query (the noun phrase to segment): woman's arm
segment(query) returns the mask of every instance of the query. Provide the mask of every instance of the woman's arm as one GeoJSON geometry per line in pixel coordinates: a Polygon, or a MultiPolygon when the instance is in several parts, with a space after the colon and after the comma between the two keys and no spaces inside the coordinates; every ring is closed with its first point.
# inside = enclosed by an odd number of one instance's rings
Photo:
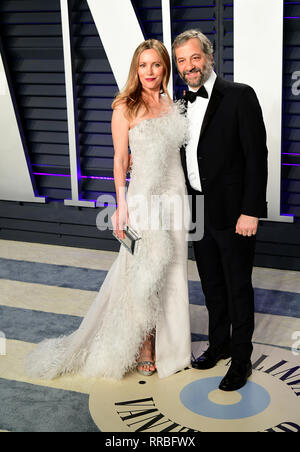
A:
{"type": "Polygon", "coordinates": [[[129,128],[129,123],[124,114],[124,107],[120,106],[113,110],[113,113],[111,125],[114,148],[114,177],[117,200],[117,209],[115,218],[116,222],[114,225],[114,231],[119,238],[124,238],[125,235],[123,230],[129,219],[126,198],[126,177],[128,169],[129,158],[128,149],[129,140],[128,136],[129,128]]]}

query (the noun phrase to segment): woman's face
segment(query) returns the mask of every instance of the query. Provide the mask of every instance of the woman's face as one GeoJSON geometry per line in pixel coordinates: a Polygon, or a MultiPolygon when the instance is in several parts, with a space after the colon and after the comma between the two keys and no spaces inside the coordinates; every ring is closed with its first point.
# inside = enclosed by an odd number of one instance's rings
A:
{"type": "Polygon", "coordinates": [[[149,90],[160,90],[164,74],[164,70],[161,58],[155,49],[149,49],[142,52],[139,59],[138,70],[138,75],[143,88],[149,90]]]}

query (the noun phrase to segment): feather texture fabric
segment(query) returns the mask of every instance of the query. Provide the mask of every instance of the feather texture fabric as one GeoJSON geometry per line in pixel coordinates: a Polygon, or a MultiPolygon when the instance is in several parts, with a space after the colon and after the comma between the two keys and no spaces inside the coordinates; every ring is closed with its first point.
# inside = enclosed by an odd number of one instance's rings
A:
{"type": "Polygon", "coordinates": [[[141,220],[141,212],[150,212],[155,196],[166,195],[165,200],[174,195],[176,200],[183,200],[185,193],[185,182],[180,160],[179,150],[186,141],[187,121],[182,113],[180,104],[175,104],[165,116],[142,121],[129,132],[130,145],[133,161],[131,177],[127,195],[130,224],[141,236],[138,252],[133,256],[122,246],[97,295],[78,330],[70,335],[46,339],[35,347],[25,360],[25,373],[31,377],[50,380],[65,374],[75,374],[119,380],[128,372],[135,368],[140,348],[149,333],[156,328],[156,349],[157,369],[160,377],[165,377],[187,366],[190,362],[190,338],[187,278],[187,245],[184,228],[177,230],[164,228],[162,217],[166,204],[162,203],[158,216],[160,227],[152,230],[141,220]],[[140,208],[136,208],[136,200],[140,200],[140,208]]]}

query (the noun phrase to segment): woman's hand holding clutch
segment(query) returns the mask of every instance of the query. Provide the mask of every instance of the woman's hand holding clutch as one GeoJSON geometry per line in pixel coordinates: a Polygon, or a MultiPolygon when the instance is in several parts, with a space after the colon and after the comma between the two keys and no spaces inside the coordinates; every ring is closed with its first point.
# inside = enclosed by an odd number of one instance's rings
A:
{"type": "Polygon", "coordinates": [[[115,213],[113,214],[111,219],[112,221],[113,228],[115,235],[121,239],[124,239],[125,237],[124,229],[126,228],[126,225],[129,225],[129,218],[127,202],[124,202],[124,204],[118,206],[118,207],[115,213]]]}

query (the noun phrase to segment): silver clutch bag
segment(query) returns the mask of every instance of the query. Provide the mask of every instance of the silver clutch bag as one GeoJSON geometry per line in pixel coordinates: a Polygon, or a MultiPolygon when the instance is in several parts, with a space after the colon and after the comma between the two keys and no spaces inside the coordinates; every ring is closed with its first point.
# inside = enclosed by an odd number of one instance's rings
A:
{"type": "Polygon", "coordinates": [[[138,236],[138,235],[133,229],[128,226],[124,229],[125,236],[124,239],[119,239],[113,231],[113,235],[133,256],[136,251],[137,251],[137,247],[138,241],[142,238],[138,236]]]}

